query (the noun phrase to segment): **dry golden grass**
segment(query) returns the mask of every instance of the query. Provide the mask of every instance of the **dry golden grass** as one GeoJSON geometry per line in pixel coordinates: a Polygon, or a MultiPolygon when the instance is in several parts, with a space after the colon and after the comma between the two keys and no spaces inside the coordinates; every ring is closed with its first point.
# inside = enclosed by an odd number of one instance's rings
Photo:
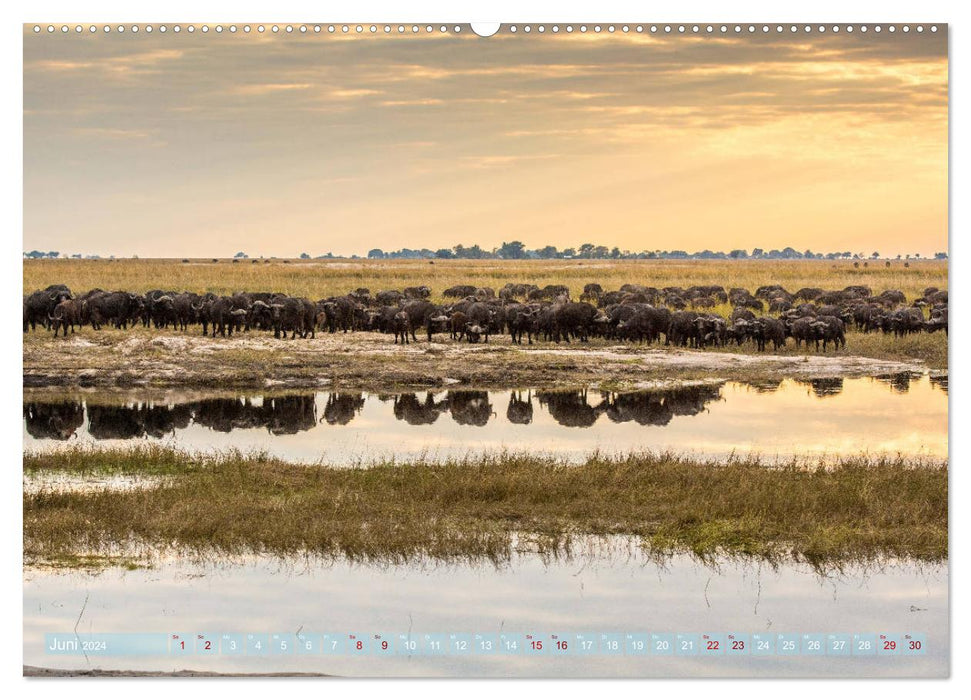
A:
{"type": "Polygon", "coordinates": [[[440,291],[453,285],[470,284],[498,289],[507,282],[529,282],[539,285],[566,284],[576,298],[587,283],[598,282],[606,289],[616,289],[626,282],[658,287],[709,284],[744,287],[752,291],[764,284],[780,284],[792,292],[806,286],[841,289],[849,285],[865,284],[877,293],[886,289],[901,289],[909,299],[920,295],[926,287],[948,288],[948,263],[937,261],[911,261],[906,269],[902,261],[892,261],[889,269],[883,261],[872,261],[857,268],[849,261],[603,261],[599,260],[487,261],[446,260],[426,261],[371,261],[367,260],[238,262],[166,259],[68,260],[24,260],[23,281],[25,293],[57,283],[67,284],[75,292],[97,287],[142,292],[154,289],[230,294],[236,291],[277,291],[313,299],[345,293],[361,286],[376,291],[425,284],[433,289],[433,300],[441,300],[440,291]]]}
{"type": "Polygon", "coordinates": [[[377,464],[368,468],[340,469],[295,465],[261,455],[195,455],[156,447],[23,455],[26,474],[55,470],[83,474],[95,472],[167,476],[160,484],[139,491],[24,492],[24,557],[29,561],[69,559],[133,541],[144,545],[230,553],[261,551],[284,555],[304,552],[366,560],[401,561],[416,557],[506,559],[516,535],[526,533],[546,554],[568,551],[571,537],[617,535],[635,536],[652,552],[690,551],[703,556],[722,554],[795,557],[821,563],[889,556],[941,561],[948,553],[947,465],[916,464],[900,459],[846,458],[833,468],[795,464],[771,469],[754,458],[707,462],[671,455],[635,454],[622,458],[591,457],[580,467],[532,455],[502,454],[441,463],[377,464]]]}

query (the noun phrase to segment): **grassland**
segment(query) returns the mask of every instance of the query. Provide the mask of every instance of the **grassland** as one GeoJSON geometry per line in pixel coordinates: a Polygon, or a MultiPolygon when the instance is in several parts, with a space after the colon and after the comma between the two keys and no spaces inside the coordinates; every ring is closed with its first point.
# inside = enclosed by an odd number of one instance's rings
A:
{"type": "Polygon", "coordinates": [[[600,260],[486,261],[451,260],[419,261],[322,260],[302,261],[211,261],[170,259],[60,260],[24,260],[23,283],[25,293],[56,283],[66,284],[73,290],[84,291],[92,288],[119,289],[142,293],[154,289],[230,294],[236,291],[274,291],[315,299],[346,293],[361,286],[376,291],[426,284],[433,290],[432,301],[441,301],[440,291],[459,283],[498,288],[508,282],[530,282],[538,285],[565,284],[577,298],[587,283],[598,282],[606,289],[616,289],[625,283],[638,283],[658,287],[715,284],[744,287],[752,291],[764,284],[780,284],[793,292],[806,286],[837,289],[860,284],[869,286],[877,293],[885,289],[901,289],[910,299],[920,296],[926,287],[948,288],[948,266],[946,261],[909,261],[906,268],[903,261],[871,261],[857,268],[851,261],[691,261],[660,260],[620,261],[600,260]]]}
{"type": "Polygon", "coordinates": [[[636,454],[621,458],[592,457],[577,467],[544,457],[505,454],[438,463],[379,464],[357,469],[297,466],[261,455],[196,455],[155,447],[116,450],[76,450],[54,454],[24,453],[25,476],[36,478],[51,473],[165,476],[142,490],[26,491],[23,497],[25,561],[29,564],[71,562],[132,542],[144,547],[223,555],[263,552],[284,556],[307,553],[366,561],[399,562],[415,558],[507,560],[516,541],[545,554],[568,553],[574,538],[619,535],[634,537],[652,555],[686,551],[702,556],[729,555],[796,558],[821,565],[889,556],[937,562],[947,557],[947,466],[852,457],[826,469],[798,463],[771,468],[752,457],[712,463],[669,455],[636,454]]]}

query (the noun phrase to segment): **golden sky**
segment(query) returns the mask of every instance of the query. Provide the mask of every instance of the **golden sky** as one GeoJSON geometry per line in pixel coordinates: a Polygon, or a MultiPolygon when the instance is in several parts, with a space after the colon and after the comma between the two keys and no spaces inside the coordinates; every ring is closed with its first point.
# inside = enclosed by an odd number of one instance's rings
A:
{"type": "Polygon", "coordinates": [[[228,256],[241,249],[251,255],[364,254],[369,250],[481,244],[486,249],[516,238],[530,247],[574,247],[586,242],[633,250],[773,248],[928,254],[948,249],[948,73],[946,32],[704,35],[572,34],[425,35],[231,34],[35,34],[24,28],[24,249],[144,256],[228,256]]]}

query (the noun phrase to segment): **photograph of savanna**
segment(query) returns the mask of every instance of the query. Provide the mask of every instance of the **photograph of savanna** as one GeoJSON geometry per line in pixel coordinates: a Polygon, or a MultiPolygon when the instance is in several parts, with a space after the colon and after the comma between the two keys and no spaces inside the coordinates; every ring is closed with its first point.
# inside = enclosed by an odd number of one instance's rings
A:
{"type": "Polygon", "coordinates": [[[355,677],[944,677],[950,674],[948,575],[948,30],[946,25],[686,25],[504,25],[485,38],[466,25],[27,25],[23,29],[24,230],[23,235],[23,654],[25,675],[301,675],[355,677]]]}

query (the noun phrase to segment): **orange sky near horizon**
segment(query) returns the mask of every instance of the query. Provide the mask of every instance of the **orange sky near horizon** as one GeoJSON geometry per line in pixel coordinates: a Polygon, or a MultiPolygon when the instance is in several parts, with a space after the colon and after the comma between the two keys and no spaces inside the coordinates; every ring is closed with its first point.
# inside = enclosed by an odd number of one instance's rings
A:
{"type": "Polygon", "coordinates": [[[100,34],[36,35],[24,28],[24,250],[144,257],[323,254],[364,255],[369,248],[436,248],[477,244],[489,249],[509,240],[567,248],[587,242],[636,251],[775,248],[930,255],[948,248],[948,86],[947,31],[933,33],[697,35],[591,34],[408,35],[100,34]]]}

